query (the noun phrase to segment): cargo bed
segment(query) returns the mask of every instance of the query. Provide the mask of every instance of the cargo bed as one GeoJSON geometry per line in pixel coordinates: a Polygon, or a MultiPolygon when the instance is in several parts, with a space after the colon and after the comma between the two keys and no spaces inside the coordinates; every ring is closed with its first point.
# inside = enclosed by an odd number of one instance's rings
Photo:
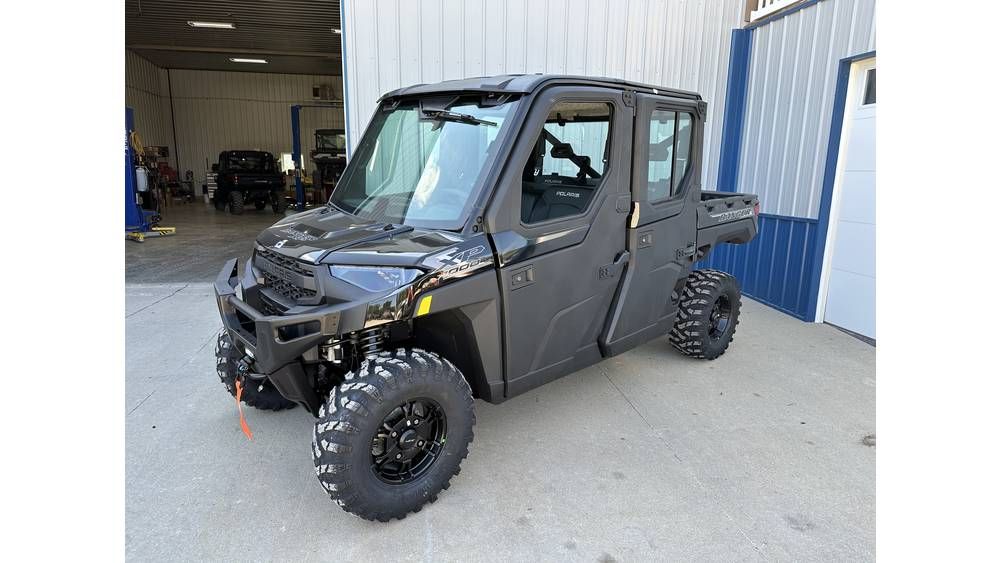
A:
{"type": "Polygon", "coordinates": [[[759,204],[756,195],[730,192],[710,191],[702,191],[697,213],[698,243],[698,259],[702,258],[714,244],[722,242],[733,243],[746,243],[753,239],[758,229],[759,204]]]}

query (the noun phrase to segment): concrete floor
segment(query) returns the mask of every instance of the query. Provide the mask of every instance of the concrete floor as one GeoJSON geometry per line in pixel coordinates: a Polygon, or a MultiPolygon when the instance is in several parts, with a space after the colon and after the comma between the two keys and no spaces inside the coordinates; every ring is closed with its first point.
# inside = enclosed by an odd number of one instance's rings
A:
{"type": "Polygon", "coordinates": [[[240,432],[235,405],[215,376],[213,350],[219,323],[210,285],[224,255],[245,255],[257,230],[275,219],[270,212],[236,218],[193,207],[164,221],[179,227],[178,236],[126,247],[128,281],[184,281],[171,284],[126,284],[126,554],[130,560],[440,561],[873,560],[875,545],[875,448],[864,445],[861,438],[875,431],[875,348],[831,327],[801,322],[747,299],[736,340],[726,355],[711,363],[679,356],[661,339],[499,405],[477,402],[476,438],[462,472],[436,503],[400,522],[369,523],[343,512],[325,496],[313,473],[310,450],[311,416],[301,409],[277,413],[247,412],[255,441],[249,442],[240,432]]]}
{"type": "Polygon", "coordinates": [[[255,210],[251,204],[242,216],[235,216],[227,212],[220,212],[200,201],[186,204],[175,202],[163,211],[161,225],[177,227],[177,233],[172,236],[148,239],[142,243],[129,242],[126,246],[126,283],[148,283],[213,281],[227,258],[238,257],[243,261],[250,255],[253,241],[259,232],[280,219],[269,207],[262,211],[255,210]]]}

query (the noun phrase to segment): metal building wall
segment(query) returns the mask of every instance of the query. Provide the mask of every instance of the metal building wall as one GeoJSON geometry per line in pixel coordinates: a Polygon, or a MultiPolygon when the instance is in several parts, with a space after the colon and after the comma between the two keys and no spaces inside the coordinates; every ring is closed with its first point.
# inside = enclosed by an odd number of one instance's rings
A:
{"type": "Polygon", "coordinates": [[[379,96],[401,86],[461,78],[510,73],[550,73],[606,76],[698,91],[710,103],[706,131],[703,184],[712,188],[716,184],[731,30],[742,25],[744,0],[379,0],[343,0],[345,96],[351,146],[355,145],[369,120],[379,96]]]}
{"type": "MultiPolygon", "coordinates": [[[[192,170],[197,180],[216,161],[220,152],[229,149],[259,149],[274,153],[291,152],[290,105],[312,103],[312,85],[317,84],[332,84],[337,92],[342,88],[340,76],[328,76],[170,69],[169,75],[177,140],[178,171],[192,170]]],[[[344,127],[342,104],[335,104],[330,109],[303,108],[301,118],[303,153],[313,146],[313,131],[318,128],[344,127]]]]}
{"type": "Polygon", "coordinates": [[[172,155],[174,146],[170,125],[169,104],[166,81],[166,71],[156,66],[131,51],[125,51],[125,91],[126,105],[134,109],[135,127],[145,145],[164,145],[169,147],[172,155]]]}
{"type": "Polygon", "coordinates": [[[818,222],[840,59],[875,50],[875,0],[821,0],[753,29],[753,34],[737,190],[757,194],[762,204],[758,237],[748,245],[721,245],[701,265],[731,272],[741,281],[744,293],[799,318],[813,320],[822,254],[823,226],[818,222]]]}
{"type": "Polygon", "coordinates": [[[740,161],[739,191],[756,193],[760,199],[762,213],[813,219],[818,217],[831,115],[839,61],[844,57],[875,50],[875,0],[824,0],[754,30],[743,142],[740,161]]]}

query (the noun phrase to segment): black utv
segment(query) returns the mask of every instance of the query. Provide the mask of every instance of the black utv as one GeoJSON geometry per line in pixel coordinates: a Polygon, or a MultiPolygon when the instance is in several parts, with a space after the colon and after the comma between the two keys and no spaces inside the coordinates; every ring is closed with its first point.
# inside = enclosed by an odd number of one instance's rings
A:
{"type": "Polygon", "coordinates": [[[747,243],[757,234],[756,196],[701,190],[704,102],[694,93],[603,78],[539,75],[508,75],[409,87],[385,94],[327,205],[288,217],[258,235],[252,260],[240,269],[235,259],[226,263],[214,286],[225,329],[218,339],[217,372],[229,390],[251,406],[271,411],[301,405],[317,417],[311,443],[320,484],[341,507],[366,519],[386,521],[419,509],[448,487],[473,439],[474,398],[497,403],[661,336],[686,355],[713,360],[728,348],[739,320],[740,286],[728,273],[691,269],[718,243],[747,243]]]}
{"type": "Polygon", "coordinates": [[[316,167],[313,173],[313,188],[320,191],[327,198],[331,195],[333,190],[346,167],[346,133],[344,129],[320,129],[315,131],[315,148],[310,153],[310,158],[316,167]]]}
{"type": "Polygon", "coordinates": [[[273,155],[269,152],[252,150],[232,150],[220,152],[218,163],[212,165],[212,169],[217,175],[216,179],[217,187],[214,198],[215,208],[223,212],[228,206],[231,213],[238,215],[243,214],[245,204],[252,202],[257,210],[264,210],[269,204],[275,213],[284,213],[288,205],[285,196],[285,180],[273,155]]]}

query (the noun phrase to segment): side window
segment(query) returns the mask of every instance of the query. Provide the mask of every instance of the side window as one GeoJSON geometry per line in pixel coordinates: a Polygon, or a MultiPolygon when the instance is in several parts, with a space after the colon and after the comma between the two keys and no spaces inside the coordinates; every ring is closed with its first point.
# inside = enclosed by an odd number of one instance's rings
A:
{"type": "Polygon", "coordinates": [[[866,76],[866,80],[863,97],[862,105],[871,105],[876,103],[876,69],[872,68],[867,71],[866,76]]]}
{"type": "Polygon", "coordinates": [[[527,225],[551,219],[581,214],[587,209],[601,183],[606,171],[612,110],[611,104],[601,102],[559,102],[550,111],[542,131],[535,142],[533,151],[525,165],[522,176],[521,221],[527,225]]]}
{"type": "Polygon", "coordinates": [[[689,167],[692,145],[692,135],[693,123],[691,114],[684,112],[678,113],[678,123],[675,166],[675,170],[671,195],[676,195],[679,191],[680,185],[689,167]]]}
{"type": "Polygon", "coordinates": [[[652,114],[649,126],[649,159],[647,185],[649,201],[656,201],[664,199],[670,196],[673,170],[673,140],[676,127],[676,112],[655,110],[652,114]]]}
{"type": "Polygon", "coordinates": [[[692,144],[693,118],[689,113],[664,110],[654,110],[651,115],[649,126],[649,152],[647,186],[647,199],[651,202],[661,201],[679,193],[680,187],[689,167],[692,144]]]}

